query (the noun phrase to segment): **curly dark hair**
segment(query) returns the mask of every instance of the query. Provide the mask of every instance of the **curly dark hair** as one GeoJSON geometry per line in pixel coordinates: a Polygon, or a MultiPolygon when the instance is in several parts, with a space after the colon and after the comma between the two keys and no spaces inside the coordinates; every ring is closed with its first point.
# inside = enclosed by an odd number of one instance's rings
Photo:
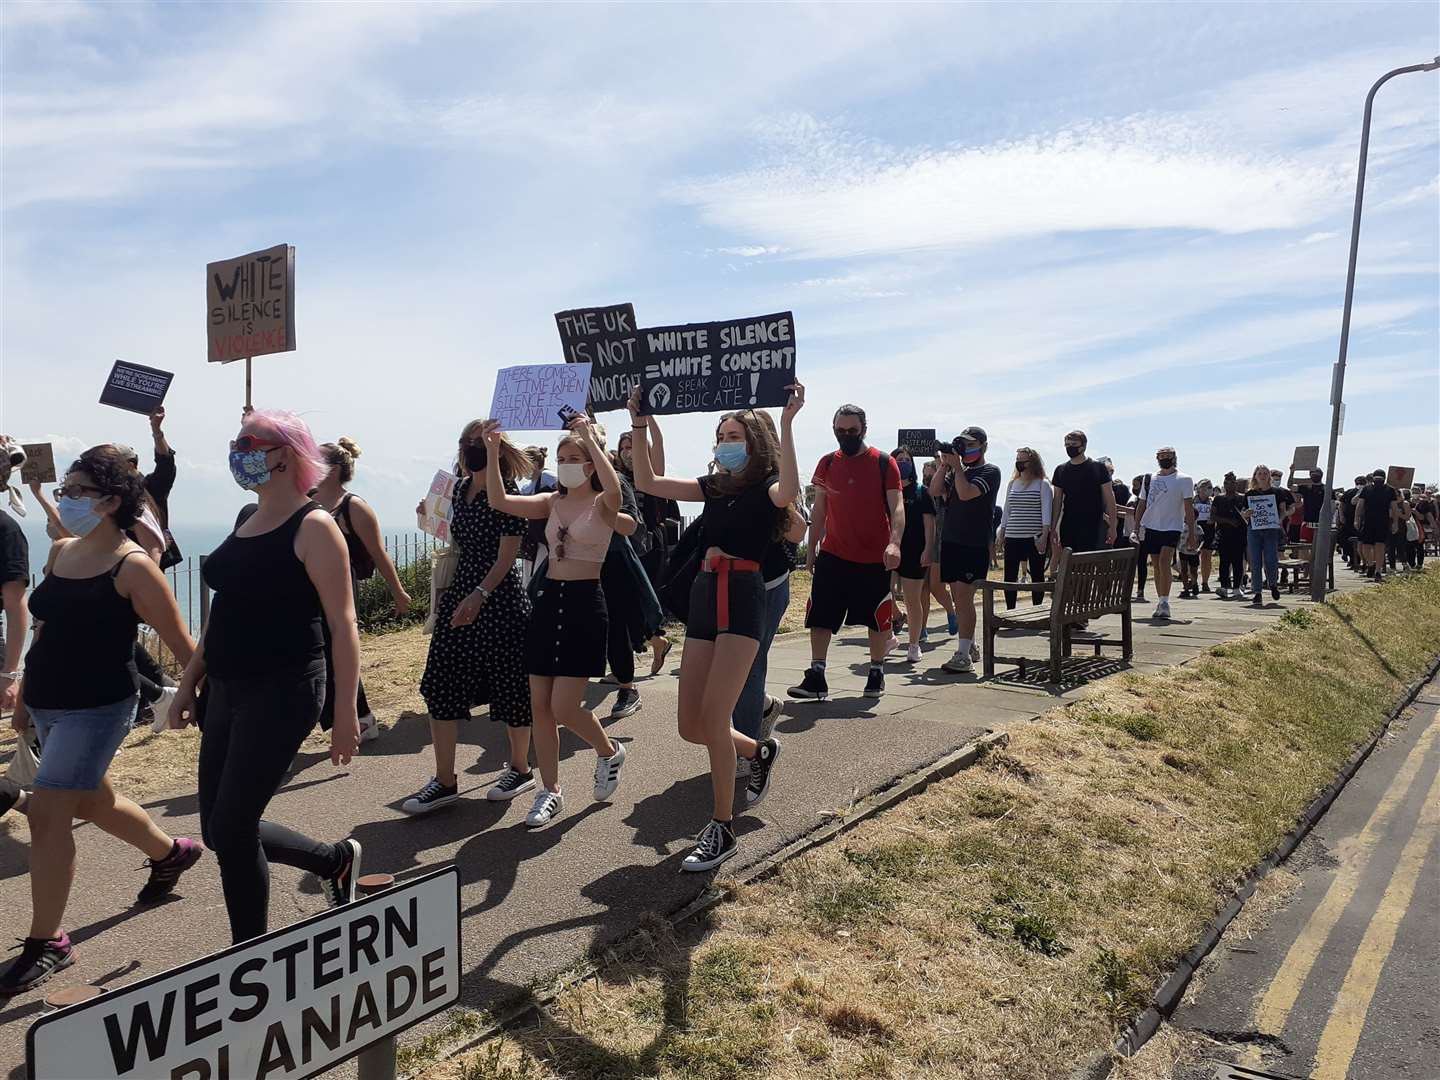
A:
{"type": "Polygon", "coordinates": [[[114,522],[122,531],[131,528],[139,518],[146,498],[144,478],[129,462],[121,448],[111,444],[103,444],[84,451],[67,469],[67,473],[82,472],[88,475],[104,497],[117,496],[119,504],[113,515],[114,522]]]}

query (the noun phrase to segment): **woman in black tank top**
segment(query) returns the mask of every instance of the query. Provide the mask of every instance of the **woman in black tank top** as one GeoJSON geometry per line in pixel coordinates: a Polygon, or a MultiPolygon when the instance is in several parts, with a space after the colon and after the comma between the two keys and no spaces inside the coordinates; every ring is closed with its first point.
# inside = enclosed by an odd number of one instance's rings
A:
{"type": "Polygon", "coordinates": [[[46,563],[46,576],[30,597],[36,625],[13,722],[19,731],[35,726],[44,750],[27,808],[31,838],[32,922],[20,956],[0,977],[0,996],[29,990],[74,961],[71,946],[61,927],[75,867],[74,820],[88,820],[147,855],[152,874],[137,901],[149,902],[163,898],[204,851],[196,841],[168,837],[137,804],[112,790],[107,767],[135,718],[137,698],[134,646],[139,622],[150,624],[181,663],[188,662],[195,647],[181,621],[175,599],[158,567],[124,533],[139,512],[144,484],[112,446],[88,449],[70,468],[58,493],[59,516],[73,538],[57,541],[46,563]]]}
{"type": "Polygon", "coordinates": [[[359,652],[348,558],[343,540],[332,518],[307,496],[325,471],[320,452],[303,420],[291,413],[255,410],[248,415],[230,451],[230,469],[239,486],[258,493],[257,509],[206,559],[203,577],[215,594],[201,643],[183,677],[174,712],[194,712],[196,690],[203,677],[207,682],[199,765],[199,808],[204,837],[219,861],[225,900],[235,943],[265,933],[268,917],[268,861],[278,861],[315,874],[332,907],[353,901],[361,851],[355,840],[321,843],[261,817],[285,776],[297,750],[316,724],[324,704],[327,667],[324,625],[328,627],[335,688],[330,760],[347,765],[359,746],[356,706],[359,652]]]}

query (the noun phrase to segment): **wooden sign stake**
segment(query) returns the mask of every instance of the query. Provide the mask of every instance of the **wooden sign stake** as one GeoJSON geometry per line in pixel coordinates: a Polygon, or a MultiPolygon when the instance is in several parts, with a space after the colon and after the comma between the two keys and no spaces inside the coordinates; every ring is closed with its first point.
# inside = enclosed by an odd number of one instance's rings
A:
{"type": "Polygon", "coordinates": [[[248,357],[245,360],[245,411],[250,411],[252,407],[252,358],[248,357]]]}

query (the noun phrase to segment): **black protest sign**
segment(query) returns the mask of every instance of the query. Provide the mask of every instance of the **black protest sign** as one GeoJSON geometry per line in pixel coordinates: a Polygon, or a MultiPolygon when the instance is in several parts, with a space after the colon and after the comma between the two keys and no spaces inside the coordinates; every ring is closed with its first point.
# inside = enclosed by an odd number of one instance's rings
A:
{"type": "Polygon", "coordinates": [[[908,448],[913,456],[928,457],[936,456],[938,449],[937,433],[936,429],[899,429],[896,446],[908,448]]]}
{"type": "Polygon", "coordinates": [[[646,355],[642,379],[644,412],[655,415],[783,406],[791,395],[787,387],[796,380],[796,348],[793,314],[786,312],[763,316],[707,323],[641,329],[640,333],[646,355]]]}
{"type": "Polygon", "coordinates": [[[99,401],[104,404],[129,411],[148,415],[162,404],[173,377],[172,373],[116,359],[99,401]]]}
{"type": "Polygon", "coordinates": [[[208,360],[214,363],[295,350],[295,247],[283,245],[206,265],[208,360]]]}
{"type": "Polygon", "coordinates": [[[639,380],[644,356],[639,337],[633,305],[628,303],[605,307],[577,309],[556,313],[555,317],[566,363],[591,363],[590,409],[595,412],[624,409],[632,388],[639,380]]]}

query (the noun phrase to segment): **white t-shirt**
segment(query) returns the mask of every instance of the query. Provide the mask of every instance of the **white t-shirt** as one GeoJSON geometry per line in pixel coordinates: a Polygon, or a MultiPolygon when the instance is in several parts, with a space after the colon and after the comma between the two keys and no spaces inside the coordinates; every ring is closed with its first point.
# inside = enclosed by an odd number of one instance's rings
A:
{"type": "Polygon", "coordinates": [[[1192,477],[1177,471],[1171,474],[1154,474],[1150,477],[1148,488],[1144,493],[1146,507],[1141,524],[1148,530],[1159,532],[1180,532],[1186,528],[1184,505],[1185,499],[1193,499],[1194,486],[1192,477]]]}

